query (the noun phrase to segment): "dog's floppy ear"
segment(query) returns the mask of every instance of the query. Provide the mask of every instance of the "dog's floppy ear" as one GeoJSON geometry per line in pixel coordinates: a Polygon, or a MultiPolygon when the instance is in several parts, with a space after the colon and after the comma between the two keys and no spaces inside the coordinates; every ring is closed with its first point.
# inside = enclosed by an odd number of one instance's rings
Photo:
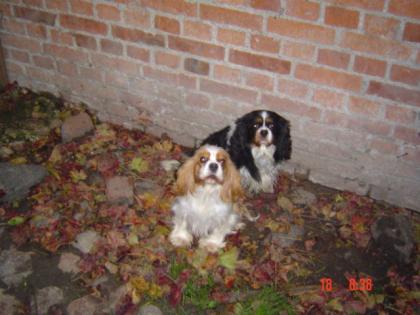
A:
{"type": "Polygon", "coordinates": [[[177,178],[174,187],[174,193],[177,195],[183,195],[194,192],[196,184],[195,181],[195,167],[197,162],[196,157],[194,154],[194,156],[185,161],[183,165],[178,169],[177,174],[177,178]]]}
{"type": "Polygon", "coordinates": [[[282,118],[281,118],[279,123],[281,124],[275,145],[276,145],[276,150],[274,154],[274,158],[276,162],[278,162],[284,160],[288,160],[291,158],[292,146],[290,134],[290,124],[286,119],[282,118]]]}

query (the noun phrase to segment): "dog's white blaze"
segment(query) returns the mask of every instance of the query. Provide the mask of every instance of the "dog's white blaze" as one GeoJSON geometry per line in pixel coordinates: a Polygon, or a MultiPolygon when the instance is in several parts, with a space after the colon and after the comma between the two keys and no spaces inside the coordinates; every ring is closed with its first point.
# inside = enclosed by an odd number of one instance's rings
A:
{"type": "Polygon", "coordinates": [[[257,131],[258,133],[262,131],[263,130],[267,130],[268,133],[266,139],[267,143],[271,143],[273,138],[272,131],[268,128],[266,124],[266,120],[268,117],[268,113],[265,111],[264,110],[261,114],[261,116],[263,120],[263,124],[257,131]]]}

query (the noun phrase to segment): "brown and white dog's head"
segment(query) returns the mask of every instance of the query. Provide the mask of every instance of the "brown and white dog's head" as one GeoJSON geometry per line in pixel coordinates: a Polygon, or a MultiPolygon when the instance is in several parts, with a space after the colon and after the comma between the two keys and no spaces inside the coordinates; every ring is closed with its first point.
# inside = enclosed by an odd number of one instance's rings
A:
{"type": "Polygon", "coordinates": [[[185,195],[189,193],[194,193],[197,187],[205,185],[220,185],[222,189],[220,195],[221,199],[226,202],[235,202],[243,196],[243,192],[240,181],[240,175],[230,158],[229,154],[223,149],[219,147],[211,145],[205,145],[197,150],[194,155],[185,162],[177,172],[177,179],[175,185],[175,193],[178,195],[185,195]]]}

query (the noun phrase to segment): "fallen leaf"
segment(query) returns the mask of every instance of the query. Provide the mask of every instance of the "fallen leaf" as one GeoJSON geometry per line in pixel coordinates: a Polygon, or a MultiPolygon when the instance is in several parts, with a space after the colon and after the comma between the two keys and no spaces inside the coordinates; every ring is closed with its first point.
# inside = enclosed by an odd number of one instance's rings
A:
{"type": "Polygon", "coordinates": [[[149,170],[149,163],[141,158],[142,157],[137,157],[133,159],[130,164],[130,169],[135,171],[139,173],[141,173],[145,172],[149,170]]]}
{"type": "Polygon", "coordinates": [[[219,256],[219,264],[229,270],[233,270],[235,269],[239,253],[238,248],[234,247],[233,246],[230,250],[226,251],[219,256]]]}

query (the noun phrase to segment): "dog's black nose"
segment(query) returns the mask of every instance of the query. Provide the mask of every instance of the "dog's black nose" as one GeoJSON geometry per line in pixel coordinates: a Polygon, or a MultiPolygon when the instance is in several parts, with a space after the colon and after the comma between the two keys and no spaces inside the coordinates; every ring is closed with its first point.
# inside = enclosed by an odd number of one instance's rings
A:
{"type": "Polygon", "coordinates": [[[218,169],[218,164],[216,163],[210,163],[209,168],[211,172],[215,173],[218,169]]]}
{"type": "Polygon", "coordinates": [[[265,129],[264,129],[260,131],[260,135],[264,138],[268,135],[268,131],[265,129]]]}

